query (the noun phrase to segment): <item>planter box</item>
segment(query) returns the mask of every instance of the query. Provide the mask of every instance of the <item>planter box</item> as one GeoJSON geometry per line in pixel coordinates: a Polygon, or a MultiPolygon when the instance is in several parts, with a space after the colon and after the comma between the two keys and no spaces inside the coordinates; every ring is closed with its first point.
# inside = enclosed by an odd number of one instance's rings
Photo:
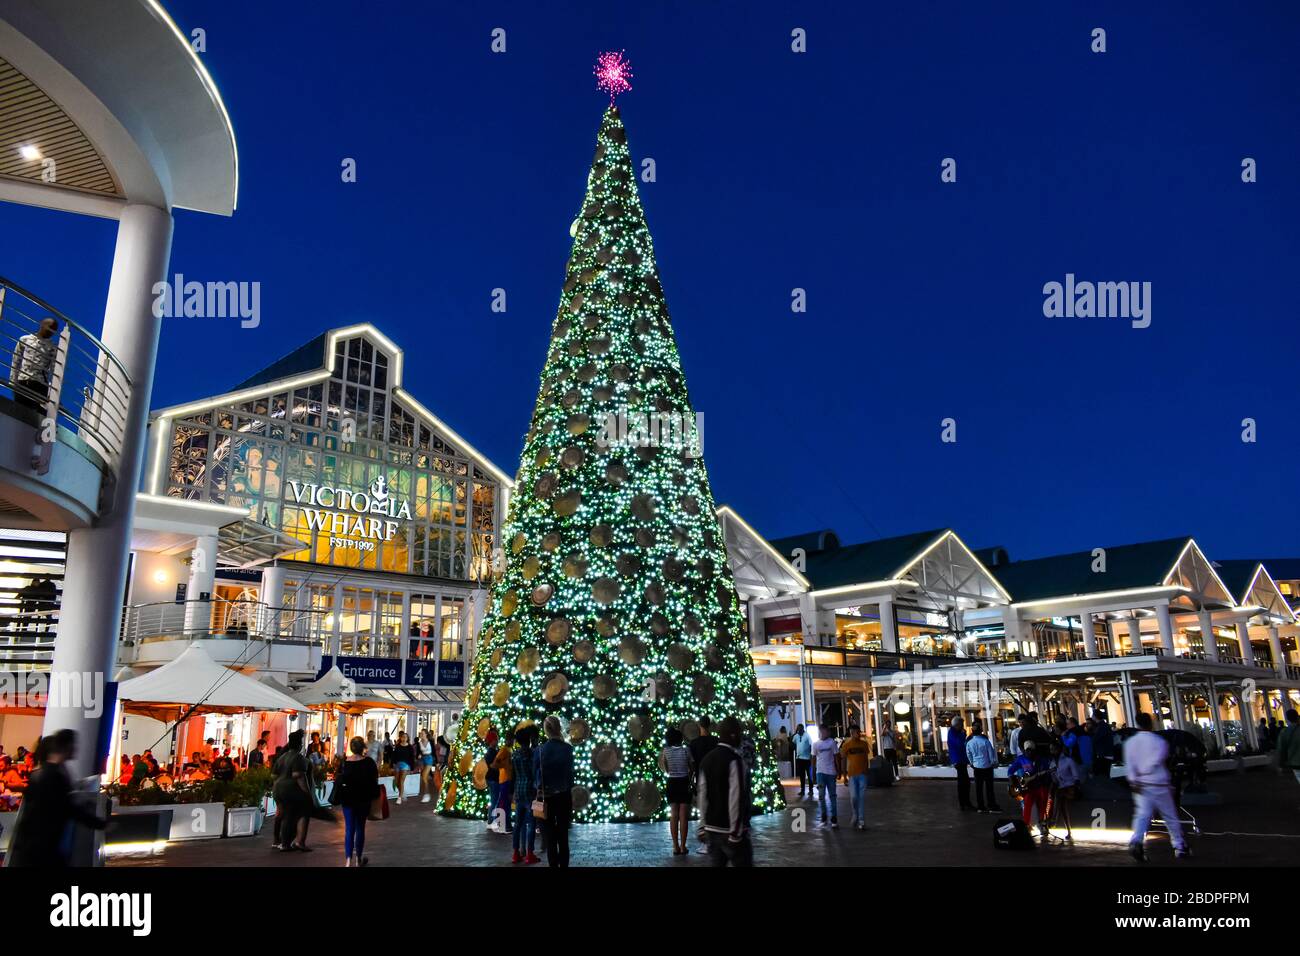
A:
{"type": "Polygon", "coordinates": [[[260,807],[249,807],[231,808],[226,811],[226,820],[225,837],[249,837],[254,836],[260,831],[263,820],[260,807]]]}
{"type": "MultiPolygon", "coordinates": [[[[418,771],[411,771],[406,778],[404,788],[404,797],[419,796],[420,776],[418,771]]],[[[379,777],[379,784],[386,789],[390,799],[396,798],[397,794],[394,776],[379,777]]],[[[432,785],[432,773],[429,779],[432,785]]]]}
{"type": "Polygon", "coordinates": [[[172,810],[172,822],[168,840],[176,841],[219,838],[223,835],[226,813],[226,809],[223,803],[202,803],[159,806],[112,806],[112,813],[126,815],[145,813],[155,813],[160,809],[172,810]]]}

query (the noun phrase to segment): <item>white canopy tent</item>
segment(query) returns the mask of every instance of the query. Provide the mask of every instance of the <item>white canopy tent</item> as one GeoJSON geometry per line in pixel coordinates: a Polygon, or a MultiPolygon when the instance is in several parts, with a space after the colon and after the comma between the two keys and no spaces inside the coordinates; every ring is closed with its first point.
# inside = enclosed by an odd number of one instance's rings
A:
{"type": "Polygon", "coordinates": [[[372,709],[409,710],[407,706],[388,699],[358,696],[356,683],[345,676],[336,664],[315,680],[292,692],[295,698],[305,707],[316,710],[336,711],[337,721],[334,729],[335,753],[344,753],[344,741],[346,734],[345,717],[358,715],[372,709]]]}
{"type": "Polygon", "coordinates": [[[306,708],[300,701],[257,680],[215,663],[196,642],[172,661],[143,675],[123,682],[118,689],[118,696],[127,712],[143,714],[164,720],[173,719],[179,709],[194,707],[194,713],[234,713],[253,710],[298,712],[306,708]]]}

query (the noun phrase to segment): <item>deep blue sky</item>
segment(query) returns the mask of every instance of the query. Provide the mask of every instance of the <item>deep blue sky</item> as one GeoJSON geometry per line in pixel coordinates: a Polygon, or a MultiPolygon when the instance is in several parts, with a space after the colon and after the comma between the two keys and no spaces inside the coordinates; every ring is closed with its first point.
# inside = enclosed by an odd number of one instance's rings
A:
{"type": "MultiPolygon", "coordinates": [[[[242,161],[239,209],[231,220],[178,211],[171,269],[193,279],[261,281],[263,324],[249,331],[228,320],[169,319],[164,326],[154,405],[220,392],[325,328],[369,319],[408,350],[407,386],[509,473],[517,467],[603,103],[590,74],[598,50],[625,48],[637,75],[621,103],[634,157],[656,159],[659,182],[640,186],[693,398],[705,415],[705,452],[716,495],[771,537],[829,525],[849,541],[952,525],[973,547],[1004,543],[1016,558],[1192,532],[1214,557],[1298,554],[1295,332],[1300,18],[1293,3],[473,3],[267,3],[170,0],[180,26],[207,29],[207,62],[232,113],[242,161]],[[1153,282],[1153,325],[1141,331],[1120,320],[1044,319],[1041,286],[1069,272],[1087,279],[1153,282]],[[359,183],[339,182],[341,157],[358,158],[359,183]],[[790,314],[790,290],[808,289],[808,314],[790,314]],[[940,419],[958,420],[958,444],[940,444],[940,419]],[[790,53],[790,29],[808,30],[809,53],[790,53]],[[1258,159],[1260,182],[1240,182],[1242,157],[1258,159]],[[508,30],[508,53],[489,53],[490,30],[508,30]],[[958,183],[940,184],[939,162],[957,158],[958,183]],[[508,314],[489,312],[491,289],[507,289],[508,314]],[[1258,419],[1259,443],[1242,444],[1239,422],[1258,419]],[[1089,52],[1094,26],[1107,28],[1108,53],[1089,52]]],[[[98,329],[112,254],[113,224],[3,206],[4,272],[98,329]]]]}

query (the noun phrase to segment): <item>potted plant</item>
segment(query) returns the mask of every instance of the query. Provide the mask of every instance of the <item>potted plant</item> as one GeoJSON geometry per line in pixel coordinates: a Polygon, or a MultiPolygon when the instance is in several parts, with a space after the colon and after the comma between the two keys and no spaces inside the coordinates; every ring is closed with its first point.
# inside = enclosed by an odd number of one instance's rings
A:
{"type": "Polygon", "coordinates": [[[254,836],[260,831],[264,819],[261,808],[265,797],[270,793],[274,777],[271,771],[264,767],[254,767],[237,773],[234,780],[220,784],[226,815],[225,836],[230,837],[254,836]]]}

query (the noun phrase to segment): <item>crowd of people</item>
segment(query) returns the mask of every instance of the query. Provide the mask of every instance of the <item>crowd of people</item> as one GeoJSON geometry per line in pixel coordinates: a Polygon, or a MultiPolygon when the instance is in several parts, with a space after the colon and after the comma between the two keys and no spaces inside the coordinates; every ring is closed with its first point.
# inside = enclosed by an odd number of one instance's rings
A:
{"type": "MultiPolygon", "coordinates": [[[[756,743],[733,716],[719,722],[716,735],[710,718],[699,718],[699,734],[688,742],[678,726],[666,729],[657,763],[664,776],[673,856],[689,854],[691,808],[699,809],[695,836],[701,853],[707,853],[714,865],[752,866],[749,826],[753,774],[757,758],[756,743]]],[[[562,722],[554,715],[547,717],[540,728],[529,722],[500,736],[494,728],[486,734],[487,830],[512,836],[511,862],[527,865],[542,862],[535,844],[540,830],[549,867],[568,867],[570,860],[569,840],[574,812],[572,793],[574,782],[573,748],[564,738],[562,722]]]]}
{"type": "Polygon", "coordinates": [[[7,811],[16,810],[20,804],[24,794],[30,785],[31,777],[36,768],[35,755],[20,745],[12,756],[4,752],[4,748],[0,745],[0,810],[7,811]]]}

